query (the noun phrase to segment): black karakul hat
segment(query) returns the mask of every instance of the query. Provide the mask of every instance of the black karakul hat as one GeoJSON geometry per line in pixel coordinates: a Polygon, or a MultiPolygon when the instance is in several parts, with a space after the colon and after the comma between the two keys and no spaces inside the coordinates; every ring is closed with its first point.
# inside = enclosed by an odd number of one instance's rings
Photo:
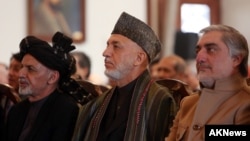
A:
{"type": "Polygon", "coordinates": [[[150,62],[156,57],[161,50],[161,44],[157,36],[151,28],[150,26],[138,19],[132,16],[125,12],[123,12],[120,16],[111,34],[120,34],[130,39],[138,44],[147,54],[150,62]]]}
{"type": "Polygon", "coordinates": [[[29,54],[33,56],[35,58],[41,63],[45,66],[51,69],[59,71],[61,77],[70,77],[71,74],[74,73],[75,69],[75,61],[72,59],[73,57],[69,55],[69,52],[74,49],[75,49],[75,47],[71,45],[72,41],[72,39],[66,36],[59,32],[55,33],[52,39],[53,46],[52,44],[52,46],[48,43],[34,36],[28,36],[21,40],[20,45],[19,44],[21,58],[23,58],[25,54],[29,54]]]}

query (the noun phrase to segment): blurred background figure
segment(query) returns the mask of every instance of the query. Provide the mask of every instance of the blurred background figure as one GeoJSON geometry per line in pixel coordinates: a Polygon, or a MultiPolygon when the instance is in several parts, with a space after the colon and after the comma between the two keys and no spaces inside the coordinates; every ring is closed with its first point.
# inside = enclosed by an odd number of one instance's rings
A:
{"type": "Polygon", "coordinates": [[[3,107],[4,111],[4,116],[6,117],[8,112],[13,105],[19,102],[26,97],[22,97],[18,94],[19,84],[18,77],[19,79],[19,71],[21,68],[21,57],[19,53],[15,53],[14,55],[13,53],[10,59],[10,62],[6,76],[7,76],[7,82],[1,83],[0,88],[0,92],[2,96],[1,99],[1,106],[3,107]]]}
{"type": "Polygon", "coordinates": [[[90,75],[91,71],[91,62],[89,56],[83,52],[77,51],[73,52],[70,54],[75,58],[76,62],[76,71],[72,76],[72,78],[82,80],[89,80],[90,75]]]}
{"type": "Polygon", "coordinates": [[[15,53],[14,55],[13,53],[10,59],[10,62],[8,70],[7,69],[7,65],[4,69],[6,70],[4,75],[1,75],[8,79],[1,81],[0,88],[0,98],[1,108],[3,109],[3,113],[2,117],[5,119],[10,108],[15,104],[21,101],[21,98],[19,94],[18,93],[19,82],[18,81],[18,75],[19,71],[21,68],[21,58],[19,53],[15,53]]]}
{"type": "Polygon", "coordinates": [[[17,53],[12,54],[11,59],[10,57],[10,61],[8,73],[8,83],[11,87],[12,86],[16,93],[18,93],[19,84],[18,80],[19,76],[19,71],[21,68],[22,67],[21,62],[21,56],[19,52],[17,53]]]}
{"type": "Polygon", "coordinates": [[[4,63],[0,63],[0,75],[1,73],[0,78],[0,83],[7,83],[8,81],[8,66],[4,63]]]}
{"type": "Polygon", "coordinates": [[[158,64],[158,73],[157,78],[160,79],[165,79],[169,78],[172,79],[176,79],[186,82],[184,81],[185,75],[185,73],[187,65],[184,59],[181,57],[177,55],[173,54],[173,55],[166,56],[161,59],[158,64]]]}
{"type": "MultiPolygon", "coordinates": [[[[15,104],[21,101],[21,100],[18,94],[11,85],[8,85],[8,78],[9,72],[12,72],[13,68],[14,67],[10,66],[10,70],[7,65],[3,63],[1,63],[0,66],[0,102],[0,141],[3,135],[3,129],[6,119],[8,113],[11,107],[15,104]]],[[[18,72],[16,77],[17,77],[15,81],[17,81],[12,85],[16,84],[18,88],[18,72]]],[[[18,92],[18,89],[17,90],[18,92]]]]}
{"type": "Polygon", "coordinates": [[[152,61],[149,65],[149,71],[150,73],[152,78],[157,78],[158,76],[158,64],[160,60],[160,58],[157,58],[153,60],[152,61]]]}
{"type": "Polygon", "coordinates": [[[195,61],[191,61],[186,64],[188,64],[185,71],[184,80],[189,86],[193,92],[195,92],[199,90],[200,88],[200,84],[198,79],[197,74],[195,63],[195,61]]]}
{"type": "Polygon", "coordinates": [[[161,59],[160,60],[158,64],[157,79],[176,79],[181,81],[187,84],[192,91],[195,91],[199,89],[199,82],[196,76],[196,74],[193,68],[192,63],[187,63],[181,56],[174,54],[172,55],[166,56],[161,59]]]}

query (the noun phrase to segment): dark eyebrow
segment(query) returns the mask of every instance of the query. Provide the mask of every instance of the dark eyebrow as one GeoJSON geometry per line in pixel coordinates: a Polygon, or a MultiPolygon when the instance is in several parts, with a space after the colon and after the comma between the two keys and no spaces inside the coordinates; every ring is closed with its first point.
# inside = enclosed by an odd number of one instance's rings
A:
{"type": "MultiPolygon", "coordinates": [[[[207,43],[203,46],[207,47],[212,46],[217,46],[217,44],[213,43],[207,43]]],[[[196,45],[196,48],[200,48],[200,45],[196,45]]]]}
{"type": "Polygon", "coordinates": [[[34,65],[26,64],[27,65],[23,64],[22,63],[22,67],[30,68],[35,69],[37,69],[34,65]]]}
{"type": "Polygon", "coordinates": [[[206,47],[213,46],[217,46],[217,44],[213,43],[206,43],[205,45],[206,47]]]}
{"type": "Polygon", "coordinates": [[[111,45],[110,44],[114,46],[121,46],[121,42],[119,41],[114,41],[114,40],[110,42],[109,41],[107,45],[111,45]]]}
{"type": "Polygon", "coordinates": [[[110,43],[114,44],[118,44],[120,42],[118,41],[110,41],[112,42],[107,41],[107,44],[111,44],[110,43]]]}

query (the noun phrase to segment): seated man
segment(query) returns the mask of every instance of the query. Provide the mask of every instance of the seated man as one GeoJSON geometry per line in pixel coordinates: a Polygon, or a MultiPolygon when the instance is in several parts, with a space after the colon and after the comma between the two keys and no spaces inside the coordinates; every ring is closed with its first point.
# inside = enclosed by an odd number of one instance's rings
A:
{"type": "Polygon", "coordinates": [[[107,42],[107,46],[103,53],[105,65],[105,73],[115,84],[111,89],[96,99],[83,106],[81,113],[79,116],[72,141],[155,141],[163,141],[166,136],[168,135],[169,129],[172,125],[172,121],[176,112],[176,107],[175,102],[168,89],[158,84],[152,79],[148,70],[148,65],[159,53],[161,49],[161,44],[158,38],[150,27],[140,20],[124,12],[123,12],[117,22],[107,42]]]}
{"type": "Polygon", "coordinates": [[[243,35],[233,28],[225,25],[211,25],[201,30],[201,35],[197,43],[196,52],[196,66],[198,74],[198,78],[201,83],[201,91],[198,93],[184,98],[181,103],[180,108],[176,116],[169,135],[166,139],[168,141],[174,141],[178,140],[187,141],[205,141],[205,125],[241,125],[243,124],[250,125],[250,88],[247,84],[246,80],[248,72],[247,65],[248,67],[248,57],[249,53],[247,41],[243,35]]]}
{"type": "Polygon", "coordinates": [[[79,110],[78,102],[82,103],[82,96],[85,92],[76,81],[70,78],[71,74],[75,72],[75,60],[68,53],[76,47],[71,45],[72,39],[69,38],[58,32],[52,38],[53,46],[51,47],[48,43],[33,36],[26,36],[20,43],[20,50],[22,67],[19,72],[19,94],[27,96],[27,98],[16,104],[11,108],[8,114],[6,126],[5,140],[8,141],[63,141],[69,141],[71,138],[79,110]],[[76,98],[80,95],[80,99],[76,98]]]}

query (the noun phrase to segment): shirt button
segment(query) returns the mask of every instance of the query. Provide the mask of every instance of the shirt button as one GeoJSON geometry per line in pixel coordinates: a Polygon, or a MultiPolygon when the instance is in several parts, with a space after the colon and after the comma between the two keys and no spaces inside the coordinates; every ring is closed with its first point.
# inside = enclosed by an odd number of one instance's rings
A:
{"type": "Polygon", "coordinates": [[[193,126],[193,130],[200,130],[201,128],[202,127],[196,124],[194,125],[193,126]]]}

